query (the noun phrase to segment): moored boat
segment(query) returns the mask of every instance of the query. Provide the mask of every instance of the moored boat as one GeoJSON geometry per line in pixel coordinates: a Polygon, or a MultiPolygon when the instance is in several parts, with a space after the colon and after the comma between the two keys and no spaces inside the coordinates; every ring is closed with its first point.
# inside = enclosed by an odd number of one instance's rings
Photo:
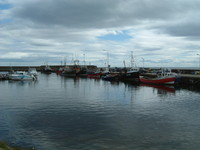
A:
{"type": "Polygon", "coordinates": [[[131,69],[122,74],[120,80],[126,82],[136,82],[134,83],[139,82],[139,73],[140,69],[135,67],[132,67],[131,69]]]}
{"type": "Polygon", "coordinates": [[[20,81],[35,80],[37,79],[34,75],[30,74],[26,73],[28,72],[20,71],[18,71],[14,73],[8,75],[8,79],[13,80],[20,81]]]}
{"type": "Polygon", "coordinates": [[[82,77],[87,77],[88,73],[88,69],[85,67],[80,67],[80,71],[77,72],[77,76],[82,77]]]}
{"type": "Polygon", "coordinates": [[[36,76],[38,76],[38,72],[37,72],[36,68],[29,68],[28,70],[28,74],[36,76]]]}
{"type": "Polygon", "coordinates": [[[110,81],[119,81],[120,75],[119,77],[119,73],[111,73],[107,74],[103,76],[102,77],[103,80],[110,81]]]}
{"type": "Polygon", "coordinates": [[[161,77],[154,78],[140,77],[140,81],[143,83],[158,84],[175,84],[176,78],[177,77],[165,77],[159,78],[161,77]]]}
{"type": "Polygon", "coordinates": [[[76,65],[72,66],[69,66],[71,67],[67,66],[65,67],[61,75],[66,76],[72,77],[76,77],[80,70],[81,69],[77,66],[76,65]]]}
{"type": "Polygon", "coordinates": [[[53,71],[51,67],[47,65],[46,65],[44,69],[41,71],[46,74],[51,74],[53,71]]]}
{"type": "Polygon", "coordinates": [[[127,70],[125,66],[125,60],[124,62],[125,72],[121,75],[121,79],[119,80],[126,82],[131,82],[138,83],[139,81],[140,68],[136,67],[135,60],[134,62],[133,52],[131,52],[131,68],[127,70]]]}
{"type": "Polygon", "coordinates": [[[173,73],[172,73],[170,69],[162,69],[161,72],[158,73],[156,77],[153,78],[149,77],[141,76],[139,77],[140,81],[140,82],[144,83],[153,84],[175,84],[177,78],[177,74],[173,73]]]}
{"type": "Polygon", "coordinates": [[[56,74],[61,75],[64,70],[65,67],[60,67],[56,72],[56,74]]]}
{"type": "Polygon", "coordinates": [[[5,80],[6,79],[6,75],[4,74],[0,74],[0,80],[5,80]]]}

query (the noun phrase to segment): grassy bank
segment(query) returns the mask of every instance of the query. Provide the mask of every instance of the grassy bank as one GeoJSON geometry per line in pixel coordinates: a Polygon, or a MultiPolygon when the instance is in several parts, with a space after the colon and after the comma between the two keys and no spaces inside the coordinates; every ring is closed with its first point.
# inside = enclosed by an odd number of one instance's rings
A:
{"type": "Polygon", "coordinates": [[[5,142],[1,142],[0,140],[0,150],[36,150],[33,148],[29,149],[25,148],[13,147],[8,146],[5,142]]]}

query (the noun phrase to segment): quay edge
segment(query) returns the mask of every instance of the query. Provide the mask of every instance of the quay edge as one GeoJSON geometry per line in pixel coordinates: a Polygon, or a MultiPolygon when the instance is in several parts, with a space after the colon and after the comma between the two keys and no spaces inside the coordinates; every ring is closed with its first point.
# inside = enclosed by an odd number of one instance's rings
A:
{"type": "Polygon", "coordinates": [[[200,75],[186,74],[179,74],[180,78],[180,80],[179,84],[182,85],[191,85],[200,87],[200,75]]]}
{"type": "Polygon", "coordinates": [[[35,148],[24,148],[16,147],[12,147],[8,145],[4,142],[0,141],[0,150],[35,150],[35,148]]]}
{"type": "MultiPolygon", "coordinates": [[[[42,71],[45,67],[45,65],[40,65],[42,66],[0,66],[0,72],[4,72],[3,71],[7,72],[12,70],[17,71],[26,71],[30,68],[36,68],[37,71],[42,71]]],[[[60,65],[49,65],[49,67],[50,67],[55,71],[57,71],[60,67],[64,67],[60,65]]],[[[85,66],[88,68],[96,69],[97,67],[98,66],[90,65],[85,66]]],[[[70,66],[74,66],[72,65],[66,65],[70,67],[70,66]]],[[[81,64],[80,67],[82,67],[81,64]]]]}

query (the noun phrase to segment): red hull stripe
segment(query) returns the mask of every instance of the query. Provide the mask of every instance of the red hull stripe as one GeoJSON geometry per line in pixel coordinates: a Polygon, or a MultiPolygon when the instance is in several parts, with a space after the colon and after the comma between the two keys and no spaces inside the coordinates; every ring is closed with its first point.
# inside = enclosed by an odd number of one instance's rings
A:
{"type": "Polygon", "coordinates": [[[100,73],[96,73],[98,74],[88,74],[88,77],[95,78],[96,77],[97,78],[101,78],[99,77],[103,74],[100,73]]]}
{"type": "Polygon", "coordinates": [[[140,78],[140,81],[144,83],[148,83],[159,84],[165,84],[174,83],[176,79],[175,77],[170,77],[172,78],[158,79],[152,80],[154,79],[151,80],[143,78],[140,78]]]}

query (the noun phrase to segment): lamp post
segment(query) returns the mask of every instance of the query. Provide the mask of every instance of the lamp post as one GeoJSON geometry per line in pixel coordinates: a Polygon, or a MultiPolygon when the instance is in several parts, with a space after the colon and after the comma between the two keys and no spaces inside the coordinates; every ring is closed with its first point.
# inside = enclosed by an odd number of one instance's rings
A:
{"type": "Polygon", "coordinates": [[[200,54],[196,54],[199,56],[199,70],[200,68],[200,54]]]}

